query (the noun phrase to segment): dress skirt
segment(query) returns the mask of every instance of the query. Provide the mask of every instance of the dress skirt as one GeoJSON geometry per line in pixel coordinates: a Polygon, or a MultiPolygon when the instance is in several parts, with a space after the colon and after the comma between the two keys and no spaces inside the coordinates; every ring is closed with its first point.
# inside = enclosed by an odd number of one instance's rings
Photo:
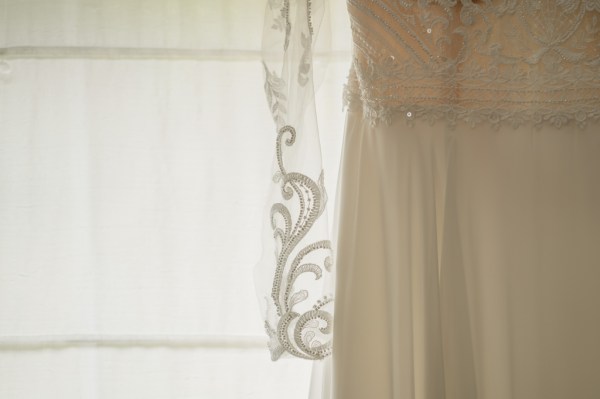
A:
{"type": "Polygon", "coordinates": [[[600,126],[493,127],[411,121],[399,117],[389,125],[371,126],[357,110],[348,112],[336,207],[336,297],[331,398],[340,399],[600,399],[600,126]]]}

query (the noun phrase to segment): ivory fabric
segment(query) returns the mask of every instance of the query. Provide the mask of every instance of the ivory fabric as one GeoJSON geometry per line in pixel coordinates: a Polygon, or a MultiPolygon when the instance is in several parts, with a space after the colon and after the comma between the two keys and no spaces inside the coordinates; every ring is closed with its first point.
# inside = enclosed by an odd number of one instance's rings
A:
{"type": "MultiPolygon", "coordinates": [[[[285,223],[272,225],[276,246],[271,282],[274,301],[291,299],[280,291],[303,292],[302,299],[266,318],[272,352],[322,360],[314,366],[310,399],[524,399],[597,398],[600,394],[598,378],[600,322],[600,147],[600,3],[592,0],[482,1],[427,1],[347,0],[354,48],[344,99],[348,107],[337,197],[333,245],[335,290],[333,312],[321,313],[321,296],[330,304],[327,257],[306,264],[313,280],[296,281],[294,267],[302,264],[279,261],[286,242],[278,239],[285,223]],[[288,324],[293,319],[313,320],[310,324],[288,324]],[[292,309],[303,301],[301,312],[292,309]]],[[[311,11],[326,1],[269,1],[271,13],[282,25],[267,24],[266,37],[278,30],[282,52],[281,74],[275,77],[267,67],[267,94],[280,134],[294,128],[295,137],[317,143],[293,154],[304,162],[295,165],[314,181],[321,174],[316,126],[302,122],[319,111],[299,87],[311,82],[311,57],[316,40],[311,11]],[[294,104],[303,105],[282,117],[275,93],[301,94],[294,104]]],[[[303,194],[286,196],[286,183],[277,182],[283,199],[302,202],[303,194]]],[[[324,209],[307,228],[317,226],[324,209]]],[[[323,240],[323,229],[311,230],[323,240]]]]}
{"type": "Polygon", "coordinates": [[[525,399],[594,398],[600,395],[599,369],[600,301],[600,152],[599,30],[594,30],[600,15],[597,2],[573,1],[509,2],[404,2],[348,0],[355,47],[355,57],[346,94],[352,109],[348,112],[340,184],[332,398],[440,399],[525,399]]]}
{"type": "Polygon", "coordinates": [[[373,129],[358,114],[348,114],[340,184],[335,321],[333,345],[333,398],[413,398],[426,399],[449,398],[523,399],[538,398],[596,398],[600,392],[597,376],[600,353],[599,337],[600,231],[600,148],[599,125],[591,125],[585,129],[527,128],[495,130],[463,126],[453,129],[421,123],[407,129],[403,122],[373,129]]]}

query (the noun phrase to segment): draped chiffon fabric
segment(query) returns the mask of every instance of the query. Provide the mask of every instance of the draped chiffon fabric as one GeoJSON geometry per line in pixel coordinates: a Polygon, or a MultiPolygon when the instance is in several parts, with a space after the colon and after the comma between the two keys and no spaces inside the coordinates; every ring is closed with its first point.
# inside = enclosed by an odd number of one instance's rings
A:
{"type": "Polygon", "coordinates": [[[597,338],[600,334],[600,266],[600,211],[600,126],[594,125],[581,130],[520,128],[497,131],[460,126],[454,129],[422,123],[408,129],[403,122],[373,129],[357,113],[348,113],[340,180],[333,374],[333,398],[446,399],[484,398],[489,399],[596,398],[600,393],[600,383],[597,378],[600,349],[597,338]]]}

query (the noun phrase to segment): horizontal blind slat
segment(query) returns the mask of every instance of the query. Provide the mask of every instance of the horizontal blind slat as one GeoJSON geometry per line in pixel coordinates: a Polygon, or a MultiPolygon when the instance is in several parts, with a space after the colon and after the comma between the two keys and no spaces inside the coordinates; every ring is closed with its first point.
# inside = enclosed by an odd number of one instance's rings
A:
{"type": "Polygon", "coordinates": [[[30,335],[0,336],[0,350],[23,349],[62,348],[88,346],[115,347],[174,347],[197,348],[247,349],[264,348],[266,344],[264,336],[222,335],[198,335],[128,334],[66,334],[64,335],[30,335]]]}

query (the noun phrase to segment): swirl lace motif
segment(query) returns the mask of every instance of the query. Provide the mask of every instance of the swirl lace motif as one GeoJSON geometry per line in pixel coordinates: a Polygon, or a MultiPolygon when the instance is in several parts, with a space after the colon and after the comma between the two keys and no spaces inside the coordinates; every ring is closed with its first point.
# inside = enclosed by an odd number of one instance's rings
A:
{"type": "Polygon", "coordinates": [[[431,121],[444,120],[453,125],[461,121],[473,126],[486,122],[495,127],[506,124],[516,127],[526,124],[537,126],[548,124],[558,127],[573,123],[583,126],[588,122],[600,119],[600,0],[453,0],[347,0],[354,40],[354,59],[344,97],[349,107],[358,107],[372,124],[391,123],[393,117],[403,116],[410,125],[417,117],[431,121]]]}
{"type": "Polygon", "coordinates": [[[326,271],[331,272],[332,261],[330,255],[331,245],[329,240],[320,240],[304,246],[297,252],[297,248],[313,225],[325,210],[326,195],[322,171],[317,182],[298,172],[287,172],[284,166],[282,146],[284,135],[289,135],[284,144],[292,147],[296,138],[296,130],[290,125],[281,128],[278,133],[276,153],[279,171],[274,175],[274,181],[281,184],[281,193],[284,200],[289,200],[296,196],[298,200],[299,210],[294,223],[290,208],[282,203],[275,203],[271,208],[271,223],[278,246],[276,255],[277,261],[271,296],[279,317],[276,329],[265,320],[265,328],[270,338],[269,347],[274,360],[280,357],[285,351],[296,357],[311,359],[322,359],[331,353],[331,337],[333,318],[327,307],[334,299],[330,296],[325,296],[317,301],[310,310],[297,310],[296,306],[309,298],[309,293],[305,288],[294,292],[296,280],[306,274],[311,274],[317,279],[321,279],[323,272],[319,252],[325,257],[322,262],[326,271]],[[296,252],[292,261],[292,253],[296,252]]]}
{"type": "Polygon", "coordinates": [[[265,329],[270,338],[268,344],[273,361],[286,355],[313,360],[322,359],[332,353],[333,297],[330,293],[333,265],[331,244],[328,238],[325,212],[327,199],[319,147],[312,147],[316,154],[298,159],[298,153],[306,143],[318,141],[318,131],[315,121],[304,118],[309,113],[314,114],[314,101],[304,103],[305,98],[313,97],[312,48],[317,29],[323,18],[326,0],[269,0],[267,4],[263,47],[265,78],[264,88],[271,113],[277,127],[276,154],[277,165],[273,178],[275,192],[270,210],[270,224],[274,246],[274,258],[269,255],[260,274],[260,279],[268,278],[268,291],[263,291],[267,286],[260,283],[259,294],[265,301],[263,312],[265,329]],[[296,125],[301,125],[301,134],[297,135],[296,125]]]}

